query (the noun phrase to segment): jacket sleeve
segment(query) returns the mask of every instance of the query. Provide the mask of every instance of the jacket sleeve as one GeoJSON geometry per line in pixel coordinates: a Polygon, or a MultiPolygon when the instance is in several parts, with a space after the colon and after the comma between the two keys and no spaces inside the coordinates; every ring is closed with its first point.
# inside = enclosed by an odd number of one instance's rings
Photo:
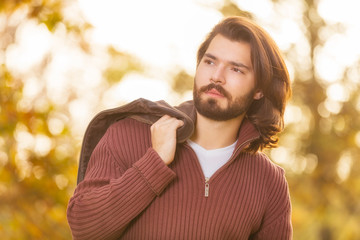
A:
{"type": "Polygon", "coordinates": [[[165,188],[175,177],[175,173],[169,168],[164,163],[156,152],[150,147],[142,157],[133,164],[127,167],[126,163],[130,161],[123,160],[124,164],[119,164],[119,159],[115,159],[110,142],[111,128],[108,130],[95,149],[91,157],[85,178],[77,187],[74,194],[68,203],[67,214],[68,221],[74,239],[115,239],[120,237],[130,222],[142,212],[165,188]]]}
{"type": "Polygon", "coordinates": [[[272,173],[268,176],[267,183],[267,205],[264,216],[262,221],[261,228],[249,239],[258,240],[288,240],[292,239],[293,233],[291,221],[291,204],[289,191],[288,184],[285,178],[284,170],[281,168],[271,163],[272,173]]]}

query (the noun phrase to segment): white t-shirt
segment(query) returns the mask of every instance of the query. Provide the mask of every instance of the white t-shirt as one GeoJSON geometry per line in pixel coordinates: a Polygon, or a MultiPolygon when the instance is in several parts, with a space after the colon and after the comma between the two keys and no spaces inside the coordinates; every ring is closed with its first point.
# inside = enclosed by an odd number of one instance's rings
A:
{"type": "Polygon", "coordinates": [[[208,150],[195,143],[190,140],[188,140],[189,145],[190,145],[196,154],[198,158],[200,164],[205,177],[209,178],[220,168],[229,160],[235,148],[237,141],[235,142],[231,145],[223,148],[217,149],[208,150]]]}

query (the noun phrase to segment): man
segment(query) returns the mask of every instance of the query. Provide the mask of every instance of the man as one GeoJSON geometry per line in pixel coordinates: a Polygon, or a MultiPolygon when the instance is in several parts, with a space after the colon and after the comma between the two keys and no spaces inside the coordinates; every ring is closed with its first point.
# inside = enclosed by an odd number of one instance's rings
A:
{"type": "Polygon", "coordinates": [[[92,153],[84,180],[80,182],[68,205],[68,219],[74,239],[286,239],[292,239],[291,206],[287,183],[282,169],[271,162],[260,150],[267,147],[274,147],[278,140],[276,134],[282,130],[284,109],[291,92],[287,69],[277,47],[271,38],[258,26],[245,18],[237,17],[230,17],[217,24],[199,48],[196,74],[194,84],[194,102],[188,102],[179,108],[186,114],[194,110],[195,129],[186,141],[181,143],[176,141],[177,130],[185,126],[184,121],[165,115],[151,125],[129,118],[120,120],[110,126],[92,153]]]}

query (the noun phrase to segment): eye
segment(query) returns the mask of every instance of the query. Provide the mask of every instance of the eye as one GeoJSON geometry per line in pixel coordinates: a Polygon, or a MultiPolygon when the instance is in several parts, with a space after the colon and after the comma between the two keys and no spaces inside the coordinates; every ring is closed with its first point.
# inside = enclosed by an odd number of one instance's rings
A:
{"type": "Polygon", "coordinates": [[[235,67],[231,69],[235,72],[244,74],[244,70],[243,72],[240,68],[235,67]]]}
{"type": "Polygon", "coordinates": [[[208,59],[204,59],[204,63],[209,65],[213,65],[214,63],[212,60],[208,59]]]}

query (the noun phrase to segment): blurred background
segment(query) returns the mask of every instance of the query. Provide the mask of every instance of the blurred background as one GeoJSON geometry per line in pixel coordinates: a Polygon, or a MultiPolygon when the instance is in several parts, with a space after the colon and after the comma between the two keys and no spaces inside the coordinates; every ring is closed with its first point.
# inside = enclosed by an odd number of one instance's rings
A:
{"type": "Polygon", "coordinates": [[[305,240],[360,239],[360,45],[360,2],[353,0],[186,0],[137,0],[127,1],[105,0],[0,0],[0,239],[72,239],[66,218],[67,203],[75,188],[79,155],[83,135],[90,120],[99,111],[121,105],[141,97],[153,100],[164,99],[174,105],[192,98],[192,83],[195,70],[197,48],[211,28],[225,16],[237,15],[246,16],[253,19],[267,30],[278,44],[286,60],[291,76],[293,96],[285,115],[286,127],[281,137],[280,148],[266,151],[273,161],[285,168],[292,198],[294,239],[305,240]]]}

